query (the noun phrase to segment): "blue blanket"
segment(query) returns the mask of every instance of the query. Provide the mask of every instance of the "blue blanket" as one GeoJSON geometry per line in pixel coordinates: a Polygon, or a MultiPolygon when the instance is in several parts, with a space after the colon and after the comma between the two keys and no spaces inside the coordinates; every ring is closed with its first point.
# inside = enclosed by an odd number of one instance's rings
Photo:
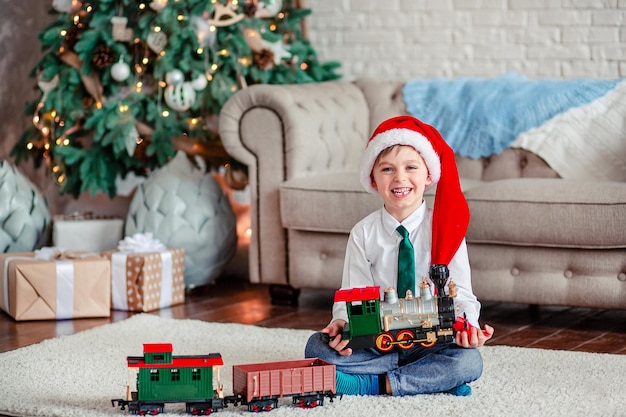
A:
{"type": "Polygon", "coordinates": [[[475,159],[499,153],[510,146],[519,134],[538,126],[560,113],[569,109],[587,104],[605,95],[623,80],[597,80],[591,79],[557,80],[548,79],[530,80],[513,72],[503,76],[491,79],[473,78],[460,78],[451,80],[441,78],[417,79],[407,82],[403,88],[403,97],[409,114],[437,128],[457,154],[475,159]]]}

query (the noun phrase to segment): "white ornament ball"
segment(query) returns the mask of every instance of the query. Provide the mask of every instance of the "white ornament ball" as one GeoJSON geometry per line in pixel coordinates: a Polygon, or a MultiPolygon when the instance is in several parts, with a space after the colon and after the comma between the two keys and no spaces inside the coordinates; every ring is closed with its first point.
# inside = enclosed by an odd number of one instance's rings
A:
{"type": "Polygon", "coordinates": [[[0,166],[0,253],[13,252],[29,252],[46,244],[47,236],[51,221],[51,217],[47,203],[44,197],[28,179],[16,168],[7,161],[1,161],[0,166]]]}
{"type": "Polygon", "coordinates": [[[112,66],[111,71],[111,75],[113,79],[119,82],[125,81],[130,75],[130,69],[129,65],[125,63],[121,58],[117,63],[112,66]]]}
{"type": "Polygon", "coordinates": [[[137,233],[151,233],[167,247],[181,248],[185,249],[185,287],[190,288],[207,284],[219,276],[228,262],[235,254],[237,247],[236,219],[228,199],[213,176],[194,167],[183,152],[179,152],[171,162],[152,173],[145,182],[138,186],[130,205],[125,227],[125,236],[131,236],[137,233]]]}
{"type": "Polygon", "coordinates": [[[208,84],[207,76],[203,74],[191,81],[192,88],[197,91],[201,91],[205,89],[208,84]]]}
{"type": "Polygon", "coordinates": [[[186,82],[176,85],[170,85],[165,89],[164,96],[167,105],[175,111],[186,111],[195,103],[196,93],[190,82],[186,82]]]}
{"type": "Polygon", "coordinates": [[[177,69],[174,69],[166,74],[166,83],[169,85],[177,85],[181,84],[184,80],[184,75],[182,71],[177,69]]]}

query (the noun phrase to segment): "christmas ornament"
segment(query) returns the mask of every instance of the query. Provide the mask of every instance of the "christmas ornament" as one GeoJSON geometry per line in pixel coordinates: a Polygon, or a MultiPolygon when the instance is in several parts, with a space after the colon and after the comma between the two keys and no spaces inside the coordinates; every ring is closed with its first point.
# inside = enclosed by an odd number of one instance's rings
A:
{"type": "Polygon", "coordinates": [[[206,75],[202,74],[191,81],[192,88],[197,91],[201,91],[205,89],[208,83],[208,81],[206,75]]]}
{"type": "Polygon", "coordinates": [[[57,74],[50,80],[46,81],[41,79],[41,73],[38,77],[38,81],[37,83],[38,87],[42,90],[42,96],[40,100],[41,103],[45,103],[45,102],[50,91],[58,87],[59,81],[59,75],[57,74]]]}
{"type": "Polygon", "coordinates": [[[158,31],[151,31],[148,35],[146,41],[147,44],[152,51],[158,54],[162,51],[167,44],[167,37],[165,33],[158,31]]]}
{"type": "Polygon", "coordinates": [[[282,57],[287,59],[291,57],[291,54],[286,48],[282,41],[270,42],[263,40],[262,41],[264,49],[268,49],[272,51],[274,56],[273,58],[275,66],[281,63],[282,57]]]}
{"type": "Polygon", "coordinates": [[[126,42],[130,41],[132,37],[133,33],[132,29],[126,27],[128,20],[126,17],[119,16],[115,16],[111,18],[112,28],[112,36],[115,41],[126,42]]]}
{"type": "Polygon", "coordinates": [[[128,155],[132,157],[134,155],[136,147],[137,147],[137,141],[140,135],[135,127],[132,127],[130,131],[126,137],[126,142],[125,142],[128,155]]]}
{"type": "Polygon", "coordinates": [[[283,5],[282,0],[267,0],[259,2],[257,9],[255,13],[255,17],[260,18],[270,18],[276,16],[281,10],[283,5]]]}
{"type": "Polygon", "coordinates": [[[249,48],[254,52],[260,52],[263,48],[263,41],[259,33],[256,29],[244,27],[242,31],[245,40],[249,48]]]}
{"type": "Polygon", "coordinates": [[[274,55],[272,51],[268,49],[262,49],[259,51],[253,53],[253,61],[255,65],[260,69],[265,71],[271,69],[274,65],[274,55]]]}
{"type": "Polygon", "coordinates": [[[256,16],[255,15],[257,10],[258,10],[258,6],[253,2],[246,2],[243,7],[243,12],[246,16],[251,18],[256,16]]]}
{"type": "Polygon", "coordinates": [[[130,73],[130,67],[125,63],[121,57],[117,63],[112,66],[111,71],[111,77],[115,80],[119,82],[125,81],[129,77],[130,73]]]}
{"type": "Polygon", "coordinates": [[[92,58],[92,61],[95,67],[99,69],[103,69],[111,65],[114,61],[114,52],[112,48],[107,45],[99,45],[95,50],[94,54],[92,58]]]}
{"type": "Polygon", "coordinates": [[[78,7],[80,6],[80,2],[76,0],[53,0],[52,3],[52,8],[61,13],[70,13],[78,7]]]}
{"type": "Polygon", "coordinates": [[[179,111],[187,111],[195,102],[196,94],[190,82],[183,82],[183,83],[168,85],[165,91],[164,96],[167,105],[174,110],[179,111]]]}
{"type": "Polygon", "coordinates": [[[207,21],[201,17],[197,16],[193,16],[190,20],[191,25],[198,39],[199,46],[213,48],[215,44],[217,32],[213,26],[213,30],[207,21]]]}
{"type": "Polygon", "coordinates": [[[0,252],[30,252],[46,243],[48,229],[50,225],[51,217],[46,200],[31,182],[17,169],[7,161],[1,161],[0,166],[0,252]]]}
{"type": "Polygon", "coordinates": [[[224,27],[232,25],[242,20],[246,16],[243,14],[237,14],[237,5],[230,2],[226,5],[219,3],[214,4],[215,9],[213,18],[208,21],[209,24],[218,27],[224,27]]]}
{"type": "Polygon", "coordinates": [[[174,69],[166,74],[166,83],[169,85],[176,85],[181,84],[184,80],[184,76],[183,72],[177,69],[174,69]]]}
{"type": "Polygon", "coordinates": [[[155,10],[157,13],[161,11],[163,8],[167,6],[168,2],[168,0],[153,0],[149,5],[151,9],[155,10]]]}
{"type": "Polygon", "coordinates": [[[206,285],[219,276],[226,264],[235,253],[237,246],[236,219],[229,202],[216,180],[202,169],[195,168],[183,152],[178,152],[175,158],[163,167],[153,172],[144,183],[138,186],[130,205],[125,228],[125,236],[131,236],[137,233],[151,233],[167,247],[185,249],[185,286],[189,288],[206,285]]]}

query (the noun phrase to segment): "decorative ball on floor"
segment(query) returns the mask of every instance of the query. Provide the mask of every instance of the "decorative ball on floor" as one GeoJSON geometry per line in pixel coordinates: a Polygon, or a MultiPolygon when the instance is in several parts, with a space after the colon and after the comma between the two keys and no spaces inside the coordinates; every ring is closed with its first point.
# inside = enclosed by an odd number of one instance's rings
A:
{"type": "Polygon", "coordinates": [[[0,252],[4,253],[11,252],[29,252],[41,246],[47,237],[51,219],[51,215],[45,198],[24,175],[7,161],[1,161],[0,166],[0,252]]]}
{"type": "Polygon", "coordinates": [[[236,219],[227,197],[215,179],[203,169],[197,169],[183,152],[178,152],[175,158],[166,165],[152,173],[145,182],[138,187],[130,205],[125,227],[125,236],[149,232],[168,247],[185,249],[185,287],[191,288],[208,284],[219,276],[227,262],[234,256],[237,246],[236,219]]]}

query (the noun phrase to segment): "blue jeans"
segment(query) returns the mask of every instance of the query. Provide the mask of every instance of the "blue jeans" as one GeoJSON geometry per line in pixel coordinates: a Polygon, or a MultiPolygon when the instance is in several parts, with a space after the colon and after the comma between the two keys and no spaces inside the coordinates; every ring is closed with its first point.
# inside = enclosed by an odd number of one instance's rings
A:
{"type": "Polygon", "coordinates": [[[437,344],[429,348],[417,346],[401,354],[393,352],[383,354],[374,349],[354,349],[351,356],[342,356],[322,340],[321,332],[317,332],[310,337],[305,348],[305,358],[319,358],[336,365],[336,370],[349,374],[387,374],[393,395],[398,396],[444,392],[463,384],[477,380],[482,374],[483,364],[482,357],[477,349],[460,347],[454,343],[442,344],[437,344]]]}

